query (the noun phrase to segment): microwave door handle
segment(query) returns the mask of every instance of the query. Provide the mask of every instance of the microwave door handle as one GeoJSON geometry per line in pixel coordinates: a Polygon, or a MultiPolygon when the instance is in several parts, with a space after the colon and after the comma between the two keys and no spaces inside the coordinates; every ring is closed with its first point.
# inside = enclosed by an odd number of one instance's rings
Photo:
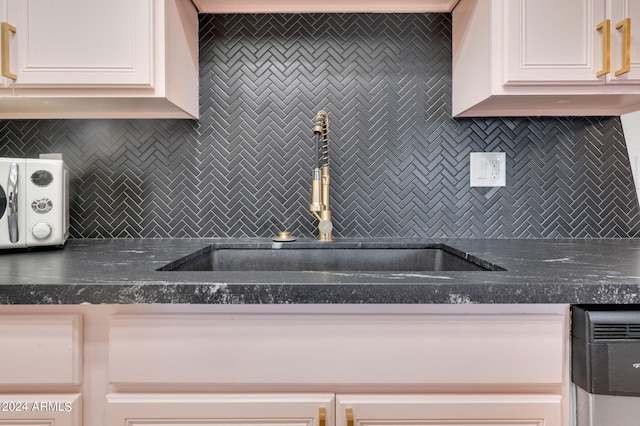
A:
{"type": "Polygon", "coordinates": [[[19,184],[18,177],[19,167],[18,163],[12,163],[9,172],[9,179],[7,188],[8,202],[8,226],[10,242],[13,243],[17,243],[19,239],[18,216],[18,194],[19,184]]]}

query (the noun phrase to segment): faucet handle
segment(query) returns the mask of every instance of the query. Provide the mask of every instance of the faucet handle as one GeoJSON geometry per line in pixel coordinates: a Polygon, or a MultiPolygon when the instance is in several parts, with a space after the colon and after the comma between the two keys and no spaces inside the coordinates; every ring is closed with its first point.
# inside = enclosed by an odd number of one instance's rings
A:
{"type": "Polygon", "coordinates": [[[330,220],[321,220],[319,223],[318,228],[321,233],[328,234],[332,232],[333,226],[332,221],[330,220]]]}

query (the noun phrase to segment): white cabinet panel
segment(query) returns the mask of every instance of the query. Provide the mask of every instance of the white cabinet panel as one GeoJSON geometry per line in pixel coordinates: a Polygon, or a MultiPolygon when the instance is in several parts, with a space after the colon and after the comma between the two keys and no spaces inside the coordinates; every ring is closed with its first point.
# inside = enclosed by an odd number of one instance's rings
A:
{"type": "Polygon", "coordinates": [[[505,29],[504,40],[506,47],[506,67],[505,84],[521,83],[554,83],[567,84],[572,82],[601,84],[601,80],[595,74],[601,66],[602,50],[601,34],[597,34],[594,29],[598,23],[604,20],[605,11],[604,0],[509,0],[504,2],[505,14],[505,29]]]}
{"type": "MultiPolygon", "coordinates": [[[[0,0],[0,23],[7,23],[7,11],[8,7],[7,0],[0,0]]],[[[0,96],[5,96],[7,91],[3,90],[9,86],[12,81],[5,77],[0,75],[0,96]]],[[[4,64],[6,58],[4,56],[6,47],[0,42],[0,65],[4,64]]],[[[5,37],[9,36],[8,40],[11,42],[14,36],[9,30],[5,35],[5,37]]],[[[6,52],[7,56],[8,56],[10,52],[6,52]]]]}
{"type": "Polygon", "coordinates": [[[111,426],[160,425],[194,425],[221,426],[231,424],[242,426],[345,426],[403,425],[420,426],[445,424],[449,425],[562,426],[561,399],[560,395],[514,394],[450,394],[403,394],[383,395],[379,394],[353,395],[337,394],[334,407],[333,394],[109,394],[107,398],[106,423],[111,426]]]}
{"type": "Polygon", "coordinates": [[[453,11],[453,116],[566,116],[615,115],[640,110],[640,80],[636,74],[635,64],[640,65],[640,56],[634,53],[640,50],[640,39],[635,35],[640,25],[640,3],[632,0],[564,0],[560,2],[551,0],[462,0],[453,11]],[[615,76],[615,71],[621,67],[622,31],[615,27],[626,17],[631,18],[631,73],[615,76]]]}
{"type": "Polygon", "coordinates": [[[97,0],[9,0],[8,20],[17,30],[11,46],[11,71],[17,75],[16,87],[49,86],[65,85],[74,87],[78,86],[125,85],[150,86],[153,82],[152,75],[153,17],[153,0],[111,0],[106,2],[97,0]]]}
{"type": "Polygon", "coordinates": [[[330,315],[284,315],[232,317],[210,314],[189,315],[167,314],[163,315],[115,315],[111,317],[109,366],[110,382],[118,384],[287,384],[307,384],[330,383],[346,385],[380,384],[409,385],[441,384],[448,385],[536,386],[563,383],[563,316],[547,315],[330,315]],[[376,368],[390,365],[394,368],[376,368]]]}
{"type": "Polygon", "coordinates": [[[195,118],[199,117],[198,22],[197,11],[191,0],[0,0],[0,17],[6,11],[6,18],[16,29],[16,34],[11,36],[6,50],[10,53],[9,67],[16,79],[3,79],[0,83],[0,119],[65,118],[195,118]]]}
{"type": "Polygon", "coordinates": [[[236,426],[334,426],[334,394],[109,394],[107,398],[106,419],[105,424],[111,426],[191,425],[224,426],[232,424],[236,426]]]}
{"type": "Polygon", "coordinates": [[[80,314],[56,315],[25,315],[0,315],[0,374],[0,385],[64,385],[79,384],[82,379],[82,323],[80,314]]]}
{"type": "Polygon", "coordinates": [[[607,82],[610,84],[640,84],[640,3],[636,0],[610,0],[607,5],[607,15],[611,20],[611,66],[612,72],[607,75],[607,82]],[[630,71],[627,73],[616,75],[616,71],[620,70],[624,67],[625,45],[626,41],[622,23],[628,18],[630,26],[630,39],[628,43],[629,53],[629,61],[630,71]]]}
{"type": "Polygon", "coordinates": [[[505,15],[504,26],[505,32],[503,36],[506,47],[505,56],[505,84],[602,84],[609,83],[626,84],[639,82],[638,72],[640,62],[640,2],[629,0],[564,0],[560,2],[552,0],[509,0],[503,2],[505,15]],[[616,72],[624,67],[625,39],[624,27],[630,25],[629,51],[632,67],[632,72],[616,76],[616,72]],[[598,72],[605,69],[611,69],[604,77],[597,77],[598,72]],[[607,45],[610,50],[608,62],[606,54],[607,45]],[[607,23],[608,27],[599,25],[607,23]]]}
{"type": "Polygon", "coordinates": [[[499,426],[562,426],[562,416],[561,399],[559,395],[501,394],[453,395],[338,395],[336,399],[336,426],[372,426],[376,425],[395,426],[432,426],[437,425],[458,426],[499,426]]]}

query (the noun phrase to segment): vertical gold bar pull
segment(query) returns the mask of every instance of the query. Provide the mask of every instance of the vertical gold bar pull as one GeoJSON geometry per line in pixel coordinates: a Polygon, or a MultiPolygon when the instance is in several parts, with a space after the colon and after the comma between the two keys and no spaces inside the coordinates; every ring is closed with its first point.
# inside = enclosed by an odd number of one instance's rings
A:
{"type": "Polygon", "coordinates": [[[319,409],[319,426],[326,426],[326,408],[322,407],[320,408],[319,409]]]}
{"type": "Polygon", "coordinates": [[[6,22],[2,22],[0,25],[0,34],[1,32],[0,40],[2,52],[1,63],[1,75],[10,79],[14,80],[18,79],[16,75],[10,72],[10,56],[9,52],[10,33],[16,33],[16,28],[6,22]]]}
{"type": "Polygon", "coordinates": [[[596,77],[600,77],[607,74],[611,71],[610,59],[611,55],[610,43],[611,25],[611,21],[607,19],[596,26],[596,31],[602,31],[603,39],[603,46],[602,69],[596,73],[596,77]]]}
{"type": "Polygon", "coordinates": [[[354,426],[354,417],[353,410],[350,408],[346,408],[346,416],[347,426],[354,426]]]}
{"type": "Polygon", "coordinates": [[[617,76],[630,72],[631,68],[631,18],[626,18],[615,25],[617,30],[622,30],[622,68],[615,71],[615,76],[617,76]]]}

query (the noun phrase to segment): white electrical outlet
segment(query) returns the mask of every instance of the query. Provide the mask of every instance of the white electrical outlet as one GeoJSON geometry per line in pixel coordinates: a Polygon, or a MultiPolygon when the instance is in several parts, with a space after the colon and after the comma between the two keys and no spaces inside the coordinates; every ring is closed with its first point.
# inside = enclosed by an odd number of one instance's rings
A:
{"type": "Polygon", "coordinates": [[[506,154],[503,152],[472,152],[470,155],[470,187],[502,187],[506,186],[506,154]]]}

